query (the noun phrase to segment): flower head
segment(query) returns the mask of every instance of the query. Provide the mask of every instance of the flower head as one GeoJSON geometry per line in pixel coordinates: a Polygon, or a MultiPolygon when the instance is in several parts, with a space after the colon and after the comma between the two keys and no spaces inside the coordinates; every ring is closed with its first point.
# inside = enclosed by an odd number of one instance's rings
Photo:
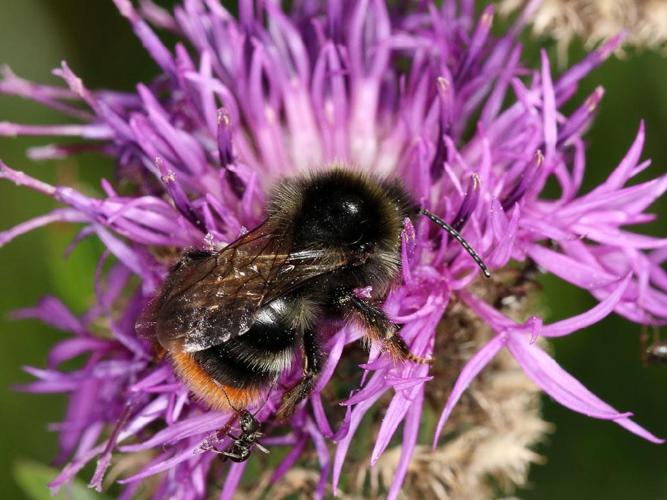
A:
{"type": "Polygon", "coordinates": [[[312,487],[320,498],[331,483],[335,492],[364,417],[384,408],[370,455],[371,465],[380,462],[402,424],[402,445],[395,455],[387,495],[395,499],[412,465],[421,424],[435,394],[439,417],[432,443],[437,446],[456,403],[484,367],[501,354],[493,370],[510,370],[508,352],[537,386],[564,406],[592,417],[609,420],[652,442],[662,441],[601,400],[560,367],[543,349],[543,339],[572,334],[615,312],[636,323],[661,325],[667,321],[667,240],[640,235],[625,228],[652,219],[644,210],[667,189],[667,176],[627,186],[650,162],[640,160],[644,136],[643,124],[625,157],[593,192],[580,193],[587,164],[583,135],[603,94],[599,88],[568,116],[562,110],[583,77],[602,62],[621,41],[616,37],[556,78],[544,52],[538,69],[524,67],[517,37],[528,11],[501,37],[492,36],[493,6],[476,16],[469,1],[391,8],[382,0],[319,3],[300,1],[288,12],[273,2],[240,1],[238,19],[214,0],[188,0],[170,13],[145,0],[138,11],[128,0],[113,0],[162,71],[156,79],[130,93],[89,90],[65,63],[56,72],[67,88],[32,84],[5,69],[0,91],[31,98],[80,120],[77,125],[41,126],[1,122],[0,135],[74,136],[77,142],[31,149],[32,158],[55,159],[92,147],[116,159],[118,177],[133,188],[124,193],[105,179],[103,197],[93,198],[66,186],[52,186],[2,164],[1,177],[57,199],[64,207],[0,233],[0,243],[53,221],[83,224],[79,238],[95,235],[107,246],[98,269],[96,303],[86,315],[75,317],[54,297],[16,315],[39,318],[73,335],[53,347],[47,369],[29,369],[37,379],[26,390],[67,392],[71,400],[60,433],[61,457],[71,460],[51,485],[56,489],[96,458],[98,466],[90,485],[99,489],[113,456],[135,457],[133,474],[121,480],[125,497],[132,497],[147,478],[160,474],[150,485],[156,497],[204,498],[211,484],[221,484],[221,498],[230,498],[239,486],[247,462],[232,464],[222,475],[213,449],[224,449],[231,441],[215,433],[227,424],[231,415],[206,409],[188,393],[167,360],[157,357],[151,344],[138,336],[134,327],[148,299],[156,293],[176,255],[184,248],[220,248],[263,221],[268,189],[279,179],[333,163],[400,179],[419,203],[453,224],[484,259],[496,277],[488,283],[463,249],[423,219],[414,226],[407,221],[402,236],[402,272],[383,305],[414,354],[444,360],[433,366],[395,362],[376,345],[358,369],[354,347],[364,334],[352,325],[327,333],[326,364],[314,390],[283,428],[272,420],[286,388],[299,379],[297,367],[286,372],[264,403],[251,409],[265,426],[264,447],[289,450],[266,480],[273,484],[290,475],[311,445],[321,467],[312,487]],[[533,280],[529,271],[536,268],[589,291],[600,304],[576,316],[548,325],[536,314],[518,318],[505,303],[533,280]],[[153,27],[174,31],[183,40],[172,50],[161,42],[153,27]],[[59,365],[79,355],[86,359],[81,369],[64,372],[59,365]],[[556,199],[544,196],[545,184],[555,181],[561,189],[556,199]],[[93,333],[91,324],[100,321],[106,326],[104,334],[93,333]],[[456,335],[469,347],[462,357],[456,335]],[[343,405],[332,426],[332,407],[343,405]]]}
{"type": "MultiPolygon", "coordinates": [[[[573,40],[580,39],[590,46],[600,41],[607,40],[624,30],[627,34],[627,44],[637,47],[664,49],[667,41],[667,26],[664,21],[667,15],[667,5],[659,0],[545,0],[539,4],[531,23],[536,34],[550,36],[558,42],[561,51],[565,52],[573,40]]],[[[526,4],[525,0],[504,0],[501,5],[501,9],[509,12],[526,4]]]]}

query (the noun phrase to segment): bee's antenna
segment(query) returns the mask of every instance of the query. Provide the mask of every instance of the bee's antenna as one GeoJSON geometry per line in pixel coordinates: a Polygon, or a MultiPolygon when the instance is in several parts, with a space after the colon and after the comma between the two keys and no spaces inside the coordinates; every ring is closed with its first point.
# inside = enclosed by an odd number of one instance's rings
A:
{"type": "Polygon", "coordinates": [[[459,232],[436,215],[424,208],[419,207],[419,213],[425,216],[444,230],[458,242],[465,249],[482,271],[486,278],[490,278],[491,275],[487,267],[484,263],[482,259],[466,240],[463,238],[459,232]]]}

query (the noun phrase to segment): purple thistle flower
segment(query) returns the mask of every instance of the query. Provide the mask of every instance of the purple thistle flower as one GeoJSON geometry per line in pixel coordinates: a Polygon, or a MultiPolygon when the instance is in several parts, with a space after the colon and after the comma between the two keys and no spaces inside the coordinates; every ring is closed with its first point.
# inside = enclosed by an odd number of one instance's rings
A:
{"type": "MultiPolygon", "coordinates": [[[[52,348],[47,369],[27,369],[37,380],[24,388],[31,392],[68,392],[69,404],[60,432],[60,458],[69,461],[50,486],[56,490],[94,459],[98,464],[90,485],[99,490],[113,454],[135,454],[139,467],[122,481],[124,498],[132,498],[144,479],[162,473],[152,485],[154,497],[205,498],[212,483],[221,484],[221,498],[230,498],[239,486],[247,463],[232,464],[221,477],[211,448],[224,449],[231,441],[214,437],[231,416],[208,410],[191,396],[165,360],[156,359],[152,346],[136,334],[135,324],[147,300],[157,291],[175,255],[186,247],[217,249],[262,222],[268,189],[279,179],[325,165],[340,164],[399,179],[419,202],[455,225],[496,274],[511,273],[511,263],[530,264],[588,291],[600,302],[593,309],[548,325],[537,315],[522,323],[494,304],[475,264],[456,242],[439,233],[425,219],[414,227],[408,222],[403,233],[401,278],[383,305],[415,355],[438,359],[438,330],[456,307],[464,307],[494,333],[465,364],[456,380],[435,380],[429,365],[395,364],[375,346],[357,374],[354,390],[338,400],[322,394],[362,332],[350,325],[328,336],[326,365],[314,391],[288,422],[286,433],[268,432],[262,445],[289,450],[269,478],[275,484],[313,447],[321,469],[314,493],[321,498],[330,484],[335,492],[361,421],[383,401],[388,401],[370,453],[371,465],[380,461],[402,423],[402,446],[387,496],[398,496],[416,447],[429,384],[454,385],[447,401],[443,400],[432,444],[436,447],[454,406],[481,370],[505,348],[534,383],[562,405],[589,416],[612,421],[651,442],[663,441],[594,395],[545,353],[542,340],[580,331],[614,312],[642,325],[664,325],[667,321],[667,240],[630,232],[625,227],[653,220],[644,210],[667,189],[667,176],[628,185],[650,162],[640,160],[644,137],[643,123],[625,157],[593,192],[580,193],[587,160],[582,137],[603,94],[600,88],[568,116],[562,112],[581,80],[621,43],[617,36],[559,76],[553,76],[544,51],[538,69],[523,67],[518,37],[531,6],[501,38],[491,35],[492,6],[475,17],[472,2],[445,1],[441,8],[427,2],[396,12],[380,0],[318,3],[302,0],[288,13],[273,2],[240,1],[238,20],[215,0],[187,0],[170,13],[145,0],[138,11],[128,0],[113,0],[163,73],[130,93],[89,90],[65,63],[56,72],[67,88],[33,84],[4,69],[0,92],[26,97],[63,112],[81,123],[43,126],[0,122],[0,135],[72,136],[76,142],[31,149],[30,157],[50,160],[93,148],[116,159],[118,176],[136,186],[132,195],[119,194],[111,183],[102,181],[103,197],[93,198],[66,186],[51,186],[0,163],[0,177],[53,197],[65,206],[0,233],[0,244],[53,221],[83,224],[79,239],[96,234],[107,246],[98,266],[95,307],[78,318],[54,297],[16,313],[17,318],[36,318],[73,335],[52,348]],[[153,27],[171,30],[184,40],[172,50],[161,42],[153,27]],[[63,371],[59,365],[81,355],[86,360],[79,370],[63,371]],[[560,196],[551,200],[542,194],[548,180],[560,185],[560,196]],[[345,408],[334,426],[327,407],[340,404],[345,408]],[[100,322],[107,327],[103,336],[92,330],[100,322]]],[[[284,391],[298,379],[297,369],[286,372],[265,403],[251,409],[269,428],[284,391]]]]}

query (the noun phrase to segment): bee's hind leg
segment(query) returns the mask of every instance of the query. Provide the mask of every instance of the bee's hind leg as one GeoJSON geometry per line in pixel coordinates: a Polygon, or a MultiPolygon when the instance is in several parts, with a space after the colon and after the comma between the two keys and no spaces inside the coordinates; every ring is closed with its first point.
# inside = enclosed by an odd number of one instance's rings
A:
{"type": "Polygon", "coordinates": [[[352,291],[344,300],[346,304],[351,307],[353,316],[365,329],[370,340],[381,342],[385,348],[394,359],[412,361],[421,364],[431,364],[432,360],[415,355],[411,353],[407,345],[399,333],[401,327],[389,319],[382,309],[377,306],[358,297],[352,291]]]}
{"type": "Polygon", "coordinates": [[[315,385],[324,363],[324,357],[317,340],[315,330],[308,329],[304,332],[303,339],[304,363],[303,376],[300,382],[286,393],[278,410],[276,416],[279,421],[286,420],[294,411],[296,405],[309,396],[315,385]]]}

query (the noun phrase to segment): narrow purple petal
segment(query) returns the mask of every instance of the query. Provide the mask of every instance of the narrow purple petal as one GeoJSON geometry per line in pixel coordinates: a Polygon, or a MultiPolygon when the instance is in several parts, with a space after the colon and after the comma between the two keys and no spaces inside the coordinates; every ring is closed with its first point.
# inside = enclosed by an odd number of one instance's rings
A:
{"type": "Polygon", "coordinates": [[[375,466],[378,460],[388,445],[396,430],[404,418],[410,406],[410,400],[403,396],[402,392],[398,392],[394,396],[387,409],[383,418],[382,423],[378,431],[371,457],[371,466],[375,466]]]}
{"type": "Polygon", "coordinates": [[[328,448],[325,439],[319,432],[317,428],[313,423],[309,421],[306,426],[306,430],[311,436],[317,453],[321,472],[319,481],[314,496],[315,499],[323,499],[325,494],[326,487],[330,470],[331,461],[328,448]]]}
{"type": "Polygon", "coordinates": [[[602,269],[598,266],[593,266],[570,257],[548,249],[540,245],[532,245],[529,249],[529,254],[535,261],[540,266],[565,280],[585,289],[594,289],[608,286],[618,281],[620,277],[607,272],[602,269]]]}
{"type": "Polygon", "coordinates": [[[302,438],[297,440],[297,441],[280,463],[275,469],[270,481],[274,483],[280,480],[294,465],[301,456],[304,450],[306,441],[302,438]]]}
{"type": "Polygon", "coordinates": [[[73,315],[67,307],[58,299],[54,297],[46,297],[40,300],[36,307],[16,310],[12,314],[12,319],[38,319],[46,324],[58,329],[75,333],[80,336],[87,336],[87,331],[80,319],[73,315]]]}
{"type": "Polygon", "coordinates": [[[540,335],[546,337],[555,337],[567,335],[592,325],[609,315],[617,306],[628,286],[631,280],[631,275],[627,275],[608,297],[590,310],[584,313],[542,327],[540,331],[540,335]]]}
{"type": "Polygon", "coordinates": [[[111,343],[106,340],[87,337],[74,337],[76,338],[66,339],[59,342],[53,346],[49,353],[47,365],[51,368],[55,368],[62,363],[87,352],[98,351],[103,351],[111,347],[111,343]]]}
{"type": "Polygon", "coordinates": [[[233,500],[236,490],[245,470],[247,462],[242,462],[240,463],[233,463],[230,467],[226,477],[222,491],[220,495],[220,500],[233,500]]]}
{"type": "Polygon", "coordinates": [[[40,227],[56,222],[83,222],[87,219],[76,210],[68,209],[56,209],[48,214],[36,217],[30,220],[20,224],[9,230],[0,232],[0,246],[3,246],[18,236],[26,233],[40,227]]]}
{"type": "Polygon", "coordinates": [[[98,460],[94,474],[90,481],[89,486],[99,492],[102,492],[102,483],[105,474],[111,462],[112,452],[116,445],[122,428],[125,424],[130,416],[132,408],[132,404],[128,403],[123,409],[114,426],[110,436],[107,441],[105,449],[98,460]]]}
{"type": "Polygon", "coordinates": [[[556,112],[555,93],[551,78],[550,66],[546,50],[541,50],[541,73],[543,98],[542,109],[543,118],[545,150],[545,156],[548,162],[554,160],[552,156],[554,154],[557,137],[557,121],[556,112]]]}
{"type": "Polygon", "coordinates": [[[231,416],[220,413],[207,413],[205,414],[191,417],[182,421],[176,422],[169,427],[162,430],[146,441],[121,447],[120,450],[124,452],[130,452],[153,448],[186,438],[211,432],[223,427],[231,416]]]}
{"type": "Polygon", "coordinates": [[[148,52],[166,73],[171,74],[175,74],[175,64],[172,56],[148,25],[141,19],[129,0],[113,0],[120,13],[129,20],[136,34],[148,52]]]}
{"type": "Polygon", "coordinates": [[[439,440],[442,430],[457,402],[473,380],[479,373],[493,358],[507,342],[507,336],[503,334],[499,334],[482,347],[475,355],[468,360],[459,375],[453,387],[447,402],[439,418],[434,435],[433,446],[435,448],[439,440]]]}
{"type": "Polygon", "coordinates": [[[410,463],[417,442],[423,405],[423,385],[419,390],[414,401],[410,406],[406,415],[403,433],[403,438],[401,454],[387,498],[390,500],[396,499],[400,493],[402,485],[410,463]]]}
{"type": "Polygon", "coordinates": [[[338,442],[334,458],[332,481],[333,494],[337,496],[337,489],[348,450],[355,436],[356,431],[361,423],[361,421],[367,412],[384,393],[380,392],[368,398],[354,407],[350,419],[348,433],[338,442]]]}
{"type": "Polygon", "coordinates": [[[597,49],[589,54],[581,61],[574,65],[559,78],[555,86],[556,94],[561,94],[570,88],[576,86],[580,80],[598,66],[614,52],[620,45],[625,37],[624,33],[620,33],[613,37],[597,49]]]}
{"type": "MultiPolygon", "coordinates": [[[[196,453],[196,449],[186,446],[181,449],[176,449],[170,457],[156,462],[147,467],[144,468],[141,472],[120,480],[117,482],[124,484],[138,481],[164,471],[170,470],[175,466],[191,458],[196,453]]],[[[228,480],[231,475],[230,473],[228,480]]]]}
{"type": "Polygon", "coordinates": [[[566,372],[550,357],[535,344],[531,344],[520,338],[510,335],[508,345],[510,351],[529,377],[550,396],[564,406],[580,413],[596,418],[612,420],[621,426],[645,439],[658,444],[665,441],[650,433],[630,420],[627,413],[621,413],[602,401],[589,391],[578,381],[566,372]]]}

